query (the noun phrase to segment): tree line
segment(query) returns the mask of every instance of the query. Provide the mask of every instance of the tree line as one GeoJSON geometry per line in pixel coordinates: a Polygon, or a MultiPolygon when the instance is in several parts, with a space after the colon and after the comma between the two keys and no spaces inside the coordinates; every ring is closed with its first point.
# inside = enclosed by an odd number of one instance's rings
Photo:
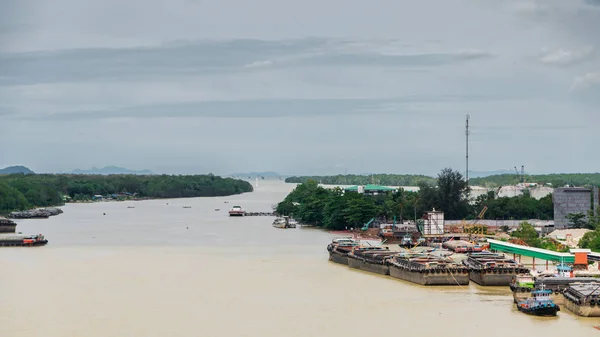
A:
{"type": "MultiPolygon", "coordinates": [[[[374,174],[372,175],[346,175],[324,176],[297,176],[285,178],[285,182],[292,183],[303,183],[312,180],[329,185],[358,185],[375,184],[391,186],[417,186],[423,182],[434,187],[437,183],[436,178],[423,175],[374,174]]],[[[591,173],[587,174],[580,173],[576,174],[559,174],[537,175],[528,175],[524,177],[527,183],[549,184],[554,187],[573,186],[596,186],[600,185],[600,173],[591,173]]],[[[481,186],[492,188],[501,186],[514,185],[522,182],[521,177],[515,174],[502,174],[484,177],[470,178],[469,183],[474,186],[481,186]]]]}
{"type": "Polygon", "coordinates": [[[448,168],[440,172],[433,186],[424,181],[418,182],[419,192],[413,192],[400,189],[396,191],[373,195],[361,194],[354,192],[346,192],[340,188],[327,189],[319,186],[318,182],[310,179],[299,185],[281,202],[277,206],[277,213],[285,215],[292,215],[301,222],[335,230],[361,227],[372,218],[396,219],[398,221],[420,218],[424,213],[433,209],[444,211],[446,220],[475,219],[484,206],[488,206],[484,219],[525,220],[535,218],[552,220],[553,216],[552,196],[550,195],[538,200],[526,194],[511,198],[507,197],[497,198],[493,192],[479,197],[473,202],[469,202],[467,184],[461,173],[448,168]]]}
{"type": "Polygon", "coordinates": [[[246,181],[230,178],[224,178],[210,174],[206,175],[109,175],[105,176],[101,175],[24,174],[0,175],[0,212],[5,214],[12,211],[29,209],[35,207],[44,207],[61,205],[66,197],[76,200],[89,200],[95,195],[107,195],[127,193],[142,198],[169,198],[225,196],[254,191],[252,185],[246,181]]]}

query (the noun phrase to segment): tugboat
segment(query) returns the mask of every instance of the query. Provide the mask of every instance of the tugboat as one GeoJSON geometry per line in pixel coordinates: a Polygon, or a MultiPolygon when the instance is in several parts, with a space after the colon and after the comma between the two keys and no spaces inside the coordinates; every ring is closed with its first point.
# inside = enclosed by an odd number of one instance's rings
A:
{"type": "Polygon", "coordinates": [[[245,215],[245,211],[243,210],[241,206],[233,206],[229,212],[229,216],[243,216],[245,215]]]}
{"type": "Polygon", "coordinates": [[[523,312],[527,314],[541,316],[556,316],[558,311],[560,311],[560,307],[550,298],[551,290],[545,290],[543,286],[539,289],[533,290],[530,297],[522,301],[519,301],[517,305],[519,311],[523,312]]]}

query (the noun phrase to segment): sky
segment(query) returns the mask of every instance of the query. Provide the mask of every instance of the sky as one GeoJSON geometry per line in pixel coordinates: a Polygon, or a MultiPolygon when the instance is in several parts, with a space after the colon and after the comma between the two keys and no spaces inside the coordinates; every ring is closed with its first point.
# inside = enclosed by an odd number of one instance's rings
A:
{"type": "Polygon", "coordinates": [[[465,115],[470,114],[469,168],[474,171],[494,171],[522,167],[529,173],[600,172],[600,145],[600,0],[426,0],[416,1],[394,0],[251,0],[168,0],[89,1],[69,0],[4,0],[0,2],[0,167],[22,164],[37,172],[61,172],[113,165],[165,173],[218,173],[274,171],[284,174],[413,173],[434,175],[445,167],[465,171],[465,115]]]}

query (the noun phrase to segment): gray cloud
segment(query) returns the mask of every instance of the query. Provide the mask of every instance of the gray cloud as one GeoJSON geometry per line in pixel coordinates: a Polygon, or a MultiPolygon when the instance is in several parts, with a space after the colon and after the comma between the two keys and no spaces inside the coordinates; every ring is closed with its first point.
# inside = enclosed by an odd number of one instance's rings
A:
{"type": "Polygon", "coordinates": [[[111,0],[91,2],[71,0],[0,1],[0,165],[24,164],[45,172],[114,164],[133,168],[193,172],[200,170],[219,172],[271,170],[300,173],[322,173],[342,164],[350,172],[423,172],[432,174],[446,166],[462,167],[464,154],[464,114],[472,113],[472,167],[486,171],[524,163],[530,171],[588,171],[596,168],[593,126],[600,124],[598,91],[596,81],[600,60],[594,52],[600,48],[600,6],[583,0],[430,1],[382,0],[376,4],[358,0],[284,2],[276,0],[169,1],[111,0]],[[234,148],[240,153],[234,158],[228,154],[234,148]],[[556,162],[556,152],[565,156],[556,162]]]}
{"type": "MultiPolygon", "coordinates": [[[[15,85],[77,81],[146,79],[179,76],[198,76],[210,74],[235,73],[247,71],[256,71],[266,67],[277,69],[295,67],[327,67],[350,66],[399,67],[427,67],[448,65],[492,57],[492,53],[476,50],[465,50],[423,53],[398,50],[395,54],[385,54],[366,49],[348,50],[347,45],[351,41],[327,39],[303,39],[299,40],[270,41],[252,40],[216,41],[201,41],[193,43],[179,43],[162,46],[113,49],[84,49],[0,54],[0,85],[15,85]]],[[[390,41],[380,41],[384,45],[390,41]]]]}

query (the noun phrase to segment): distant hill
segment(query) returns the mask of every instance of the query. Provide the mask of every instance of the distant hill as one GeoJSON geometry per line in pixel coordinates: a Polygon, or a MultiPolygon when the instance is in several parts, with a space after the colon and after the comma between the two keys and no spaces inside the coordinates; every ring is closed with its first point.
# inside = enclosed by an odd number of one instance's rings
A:
{"type": "Polygon", "coordinates": [[[10,166],[3,169],[0,169],[0,174],[34,174],[34,172],[28,168],[24,166],[10,166]]]}
{"type": "Polygon", "coordinates": [[[257,177],[272,178],[277,178],[282,176],[276,172],[269,171],[267,172],[256,172],[238,173],[234,173],[229,176],[235,177],[246,178],[248,177],[253,178],[257,177]]]}
{"type": "Polygon", "coordinates": [[[88,170],[76,169],[71,172],[73,174],[96,174],[101,175],[122,174],[129,174],[146,175],[150,175],[154,174],[151,170],[132,170],[125,168],[114,166],[106,166],[108,167],[100,168],[92,167],[92,169],[88,170]]]}

